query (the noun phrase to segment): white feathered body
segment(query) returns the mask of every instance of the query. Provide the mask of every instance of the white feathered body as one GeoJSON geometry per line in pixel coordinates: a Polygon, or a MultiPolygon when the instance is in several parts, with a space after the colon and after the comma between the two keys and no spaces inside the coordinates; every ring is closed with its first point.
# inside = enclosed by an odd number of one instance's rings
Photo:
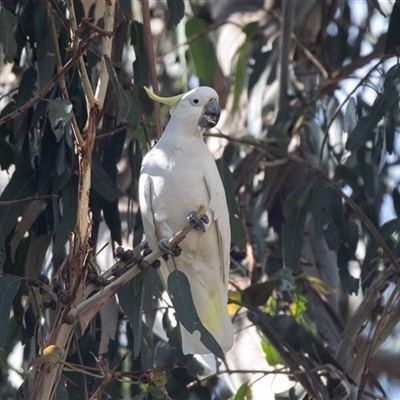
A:
{"type": "MultiPolygon", "coordinates": [[[[140,204],[146,237],[151,249],[157,249],[159,240],[168,239],[187,224],[187,217],[190,212],[196,211],[201,204],[205,204],[209,221],[205,226],[206,232],[191,231],[181,243],[182,253],[179,257],[170,258],[167,262],[161,259],[160,276],[166,289],[168,275],[176,268],[185,273],[189,280],[194,303],[201,321],[219,343],[225,353],[232,347],[233,341],[232,326],[227,307],[227,289],[229,277],[230,229],[229,216],[224,189],[216,164],[202,137],[202,131],[196,126],[185,126],[183,132],[178,117],[174,114],[161,139],[154,148],[149,151],[143,160],[139,188],[140,204]]],[[[181,324],[182,345],[184,354],[202,354],[211,352],[200,342],[198,334],[190,334],[181,324]]]]}

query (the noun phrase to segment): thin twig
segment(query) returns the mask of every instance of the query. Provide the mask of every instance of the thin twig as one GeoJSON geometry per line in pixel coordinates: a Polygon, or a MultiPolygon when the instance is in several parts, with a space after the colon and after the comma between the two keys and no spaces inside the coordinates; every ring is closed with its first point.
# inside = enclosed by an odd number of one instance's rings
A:
{"type": "Polygon", "coordinates": [[[0,201],[0,206],[6,206],[13,205],[21,203],[29,202],[39,200],[43,200],[54,199],[59,197],[60,196],[56,194],[52,194],[50,195],[46,195],[33,197],[29,197],[22,199],[18,199],[6,201],[0,201]]]}

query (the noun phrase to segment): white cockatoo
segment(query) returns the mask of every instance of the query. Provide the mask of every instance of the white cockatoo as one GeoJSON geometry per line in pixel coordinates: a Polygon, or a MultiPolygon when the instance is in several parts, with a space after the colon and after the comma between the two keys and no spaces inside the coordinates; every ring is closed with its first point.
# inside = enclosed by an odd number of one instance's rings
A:
{"type": "MultiPolygon", "coordinates": [[[[203,325],[214,337],[225,353],[233,346],[233,331],[227,304],[230,256],[230,231],[229,216],[224,188],[215,162],[203,139],[204,130],[217,124],[220,114],[220,108],[216,91],[208,87],[199,87],[179,96],[164,98],[156,96],[146,88],[147,92],[152,99],[171,106],[171,117],[160,140],[146,155],[143,160],[139,184],[139,200],[145,233],[150,249],[155,250],[160,248],[171,255],[171,250],[168,245],[168,239],[185,226],[188,219],[195,224],[195,229],[191,231],[180,244],[182,252],[178,257],[170,256],[167,262],[160,258],[161,266],[158,271],[166,290],[168,276],[176,268],[184,273],[188,278],[195,308],[203,325]],[[206,215],[200,220],[196,218],[194,210],[198,209],[202,203],[207,207],[206,215]]],[[[183,354],[205,354],[211,352],[199,340],[199,332],[190,333],[180,324],[183,354]]]]}

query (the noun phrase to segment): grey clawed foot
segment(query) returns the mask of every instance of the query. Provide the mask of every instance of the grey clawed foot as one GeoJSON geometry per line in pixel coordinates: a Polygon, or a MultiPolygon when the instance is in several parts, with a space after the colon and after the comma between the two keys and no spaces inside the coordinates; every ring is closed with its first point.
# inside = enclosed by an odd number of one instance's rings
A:
{"type": "Polygon", "coordinates": [[[207,215],[205,213],[200,219],[196,217],[196,212],[192,211],[193,212],[190,212],[187,218],[187,219],[190,223],[194,225],[194,229],[197,231],[205,232],[205,224],[207,224],[209,223],[209,219],[207,215]]]}
{"type": "Polygon", "coordinates": [[[182,249],[178,246],[175,246],[175,247],[171,249],[168,239],[163,239],[158,242],[158,246],[161,251],[165,252],[165,255],[164,253],[163,257],[167,262],[168,258],[168,255],[172,256],[177,257],[182,253],[182,249]]]}

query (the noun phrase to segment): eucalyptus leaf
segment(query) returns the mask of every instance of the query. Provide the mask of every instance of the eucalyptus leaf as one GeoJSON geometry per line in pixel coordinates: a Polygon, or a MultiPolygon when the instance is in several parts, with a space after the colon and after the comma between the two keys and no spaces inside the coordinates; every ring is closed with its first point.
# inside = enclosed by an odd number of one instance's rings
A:
{"type": "Polygon", "coordinates": [[[252,395],[250,386],[246,383],[243,383],[239,388],[234,398],[234,400],[252,400],[252,395]]]}
{"type": "MultiPolygon", "coordinates": [[[[27,136],[27,132],[29,127],[29,116],[28,111],[15,117],[13,121],[14,143],[14,161],[18,166],[22,161],[22,150],[24,142],[27,136]]],[[[30,68],[25,71],[21,79],[18,93],[15,104],[15,110],[22,106],[33,97],[33,93],[35,89],[37,76],[37,72],[32,65],[30,68]]]]}
{"type": "Polygon", "coordinates": [[[120,197],[126,195],[111,179],[107,173],[98,162],[93,159],[92,162],[92,186],[95,191],[102,197],[107,201],[112,202],[116,200],[120,197]]]}
{"type": "Polygon", "coordinates": [[[4,48],[2,50],[4,54],[4,63],[13,62],[13,59],[16,54],[17,50],[17,45],[13,35],[13,31],[17,23],[17,18],[13,13],[3,7],[0,12],[0,42],[4,48]]]}
{"type": "Polygon", "coordinates": [[[2,272],[3,266],[5,261],[6,253],[5,242],[2,228],[0,223],[0,272],[2,272]]]}
{"type": "Polygon", "coordinates": [[[219,158],[216,162],[224,187],[226,196],[229,213],[230,222],[231,230],[231,238],[232,242],[236,244],[240,249],[245,249],[247,240],[246,237],[246,232],[244,228],[243,224],[239,216],[239,211],[235,195],[234,188],[234,183],[233,176],[224,158],[219,158]]]}
{"type": "Polygon", "coordinates": [[[68,100],[63,100],[58,96],[51,104],[49,110],[49,120],[52,128],[58,142],[64,134],[64,128],[66,124],[70,121],[73,116],[73,107],[72,103],[68,100]]]}
{"type": "Polygon", "coordinates": [[[189,45],[190,53],[194,63],[196,74],[199,77],[201,85],[204,85],[213,87],[215,84],[215,76],[218,66],[214,47],[206,35],[199,35],[208,28],[208,24],[202,19],[196,17],[192,17],[186,22],[185,29],[187,38],[192,38],[198,35],[195,40],[190,40],[189,45]]]}
{"type": "MultiPolygon", "coordinates": [[[[68,239],[68,233],[74,231],[76,220],[78,204],[78,178],[74,175],[70,180],[64,187],[61,192],[61,198],[63,207],[62,210],[62,216],[57,228],[55,232],[55,237],[53,245],[53,256],[56,257],[62,250],[68,239]]],[[[54,200],[57,202],[59,200],[54,200]]]]}
{"type": "Polygon", "coordinates": [[[208,330],[202,324],[195,308],[191,292],[189,280],[183,272],[177,270],[170,273],[167,282],[169,294],[177,315],[179,321],[189,333],[193,333],[197,330],[200,334],[200,340],[206,348],[210,350],[213,354],[222,359],[225,358],[222,349],[219,344],[208,330]]]}
{"type": "Polygon", "coordinates": [[[385,44],[385,48],[384,50],[385,54],[397,53],[399,49],[400,45],[400,30],[398,29],[400,25],[400,4],[396,1],[393,6],[392,12],[390,17],[389,24],[385,44]]]}
{"type": "Polygon", "coordinates": [[[357,124],[357,114],[356,103],[354,97],[351,97],[348,103],[345,114],[344,118],[343,127],[344,131],[348,133],[353,131],[355,128],[357,124]]]}
{"type": "Polygon", "coordinates": [[[310,207],[310,191],[308,185],[303,185],[295,190],[288,199],[285,205],[285,213],[286,221],[283,225],[282,230],[282,234],[283,256],[286,267],[296,270],[299,263],[303,247],[303,231],[306,217],[310,207]]]}
{"type": "Polygon", "coordinates": [[[134,81],[137,85],[144,86],[148,86],[149,82],[149,67],[147,54],[145,45],[144,41],[143,24],[137,21],[132,21],[131,26],[131,44],[135,51],[136,60],[133,63],[134,81]]]}
{"type": "Polygon", "coordinates": [[[35,37],[37,57],[37,64],[39,79],[39,86],[41,90],[51,79],[55,71],[55,51],[54,46],[50,32],[49,26],[47,4],[40,2],[35,5],[33,16],[35,32],[35,37]]]}
{"type": "Polygon", "coordinates": [[[275,289],[279,288],[282,282],[278,279],[270,279],[264,282],[252,285],[248,287],[242,292],[241,296],[241,300],[244,304],[248,304],[254,306],[261,306],[265,305],[275,289]]]}
{"type": "Polygon", "coordinates": [[[343,220],[343,211],[341,205],[341,201],[339,197],[339,202],[336,202],[336,209],[334,209],[333,201],[338,194],[335,190],[324,185],[319,184],[313,188],[312,199],[313,197],[312,206],[312,210],[315,233],[318,236],[323,235],[328,245],[331,250],[337,250],[339,246],[339,235],[335,220],[339,221],[343,220]],[[339,218],[341,214],[342,218],[339,218]]]}
{"type": "Polygon", "coordinates": [[[184,16],[185,12],[185,5],[183,0],[167,0],[168,10],[169,8],[170,14],[167,24],[167,29],[170,30],[173,26],[177,26],[184,16]]]}
{"type": "Polygon", "coordinates": [[[373,131],[381,119],[390,109],[398,98],[398,91],[394,86],[390,86],[382,95],[378,96],[370,110],[369,114],[360,118],[357,125],[350,133],[346,145],[346,149],[350,151],[355,151],[368,140],[371,139],[373,131]]]}
{"type": "Polygon", "coordinates": [[[8,327],[8,323],[11,309],[14,298],[18,291],[20,286],[21,278],[17,276],[9,275],[0,276],[0,321],[2,321],[0,325],[0,349],[4,349],[7,333],[8,327]]]}
{"type": "Polygon", "coordinates": [[[133,93],[127,88],[122,86],[119,81],[118,77],[111,61],[108,56],[104,55],[104,57],[111,84],[113,85],[117,99],[118,106],[118,110],[119,122],[126,122],[130,124],[133,128],[136,128],[140,120],[141,116],[141,111],[138,103],[133,93]]]}
{"type": "Polygon", "coordinates": [[[393,204],[397,217],[400,218],[400,193],[399,188],[395,188],[392,193],[393,200],[393,204]]]}
{"type": "MultiPolygon", "coordinates": [[[[10,181],[1,194],[0,201],[9,201],[22,199],[33,196],[35,192],[35,174],[30,170],[26,170],[22,171],[15,171],[12,176],[10,181]]],[[[0,217],[1,225],[3,230],[4,238],[8,238],[7,237],[16,224],[18,218],[22,213],[26,205],[23,203],[18,203],[2,206],[0,206],[0,217]]]]}

